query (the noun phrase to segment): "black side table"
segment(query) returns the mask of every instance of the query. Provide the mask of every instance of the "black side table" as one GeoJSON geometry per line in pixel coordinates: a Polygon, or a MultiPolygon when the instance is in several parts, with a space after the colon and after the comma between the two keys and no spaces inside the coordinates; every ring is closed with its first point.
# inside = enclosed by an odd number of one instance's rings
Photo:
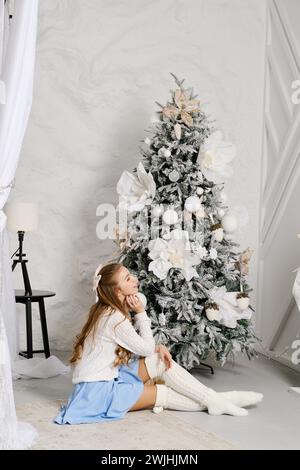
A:
{"type": "Polygon", "coordinates": [[[20,352],[19,354],[24,357],[28,358],[32,358],[34,353],[45,353],[45,357],[48,358],[50,354],[48,335],[46,317],[44,301],[44,298],[49,297],[56,295],[55,293],[50,291],[32,290],[32,295],[26,294],[24,289],[15,289],[15,295],[16,303],[20,303],[25,304],[26,310],[26,327],[27,347],[27,351],[20,352]],[[44,350],[33,350],[32,320],[32,302],[38,302],[39,306],[39,312],[40,316],[44,350]]]}

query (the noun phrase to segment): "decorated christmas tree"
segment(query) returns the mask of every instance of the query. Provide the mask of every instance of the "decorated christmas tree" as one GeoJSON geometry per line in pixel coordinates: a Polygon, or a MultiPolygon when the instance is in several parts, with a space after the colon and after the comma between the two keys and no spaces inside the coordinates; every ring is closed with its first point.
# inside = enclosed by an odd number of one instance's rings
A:
{"type": "Polygon", "coordinates": [[[157,118],[146,131],[148,135],[140,148],[141,160],[132,173],[124,171],[116,185],[119,196],[118,213],[119,217],[115,232],[119,253],[117,261],[121,262],[138,277],[140,290],[147,298],[147,311],[152,320],[152,326],[156,343],[164,344],[169,348],[174,359],[187,369],[191,369],[212,354],[221,365],[238,350],[253,358],[256,354],[254,347],[256,340],[251,321],[252,311],[249,294],[252,290],[247,283],[248,266],[251,255],[249,248],[242,252],[238,250],[239,245],[233,240],[238,221],[228,210],[224,189],[225,182],[232,174],[231,162],[235,156],[236,150],[233,144],[223,140],[222,132],[216,128],[200,107],[200,102],[191,88],[184,88],[183,81],[172,74],[177,88],[170,91],[171,99],[164,105],[158,103],[157,118]]]}

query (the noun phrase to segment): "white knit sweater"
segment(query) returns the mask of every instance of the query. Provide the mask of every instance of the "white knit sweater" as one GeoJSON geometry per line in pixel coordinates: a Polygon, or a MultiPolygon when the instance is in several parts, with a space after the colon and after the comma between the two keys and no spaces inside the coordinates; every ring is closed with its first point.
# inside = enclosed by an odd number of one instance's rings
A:
{"type": "Polygon", "coordinates": [[[72,382],[75,384],[81,382],[89,382],[103,380],[110,380],[118,376],[118,370],[119,366],[113,366],[113,363],[116,358],[115,350],[118,345],[122,346],[131,351],[138,356],[148,356],[155,352],[155,342],[151,328],[151,320],[146,311],[134,315],[133,325],[119,310],[114,310],[112,313],[103,315],[99,321],[94,339],[89,335],[85,340],[81,359],[74,367],[72,382]]]}

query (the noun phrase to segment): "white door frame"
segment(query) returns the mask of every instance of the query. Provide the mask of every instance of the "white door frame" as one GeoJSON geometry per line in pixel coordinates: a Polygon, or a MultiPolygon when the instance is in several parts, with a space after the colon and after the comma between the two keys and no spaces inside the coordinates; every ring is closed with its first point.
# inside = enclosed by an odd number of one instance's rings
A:
{"type": "MultiPolygon", "coordinates": [[[[282,0],[267,0],[267,18],[265,64],[263,139],[260,190],[260,199],[258,265],[257,305],[256,330],[258,336],[263,337],[263,311],[264,267],[264,256],[271,245],[289,201],[289,197],[295,186],[300,180],[300,104],[295,107],[292,102],[292,86],[287,86],[287,69],[295,79],[300,79],[300,51],[290,23],[286,5],[282,0]],[[285,114],[284,123],[287,127],[283,129],[274,123],[276,119],[275,109],[283,109],[285,114]],[[272,161],[268,158],[267,149],[271,147],[272,161]],[[271,87],[278,89],[278,94],[271,93],[271,87]]],[[[277,357],[273,350],[275,346],[295,304],[292,294],[285,313],[283,310],[281,320],[277,322],[269,338],[264,338],[264,348],[262,352],[292,368],[299,371],[299,367],[284,357],[277,357]]],[[[300,226],[300,200],[299,202],[299,228],[300,226]]],[[[299,241],[299,255],[300,253],[300,239],[299,241]]],[[[269,291],[266,295],[273,295],[269,291]]]]}

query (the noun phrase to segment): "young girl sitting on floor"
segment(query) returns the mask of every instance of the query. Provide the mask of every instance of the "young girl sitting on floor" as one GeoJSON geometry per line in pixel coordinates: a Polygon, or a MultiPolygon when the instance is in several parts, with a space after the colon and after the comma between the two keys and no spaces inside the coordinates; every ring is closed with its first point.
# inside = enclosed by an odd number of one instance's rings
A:
{"type": "Polygon", "coordinates": [[[88,319],[76,339],[73,355],[70,360],[74,368],[72,381],[75,385],[68,401],[54,421],[59,424],[77,424],[122,419],[128,411],[153,408],[154,413],[160,412],[165,408],[174,410],[193,411],[207,410],[210,415],[228,414],[235,416],[245,416],[249,413],[243,407],[256,404],[262,400],[262,394],[254,392],[231,391],[219,393],[205,386],[185,369],[175,362],[165,345],[155,345],[151,327],[151,320],[138,293],[138,279],[130,273],[126,267],[119,263],[111,263],[97,268],[94,278],[94,289],[97,293],[98,300],[90,309],[88,319]],[[160,378],[163,383],[146,384],[150,379],[160,378]],[[134,321],[131,320],[130,311],[134,313],[134,321]]]}

